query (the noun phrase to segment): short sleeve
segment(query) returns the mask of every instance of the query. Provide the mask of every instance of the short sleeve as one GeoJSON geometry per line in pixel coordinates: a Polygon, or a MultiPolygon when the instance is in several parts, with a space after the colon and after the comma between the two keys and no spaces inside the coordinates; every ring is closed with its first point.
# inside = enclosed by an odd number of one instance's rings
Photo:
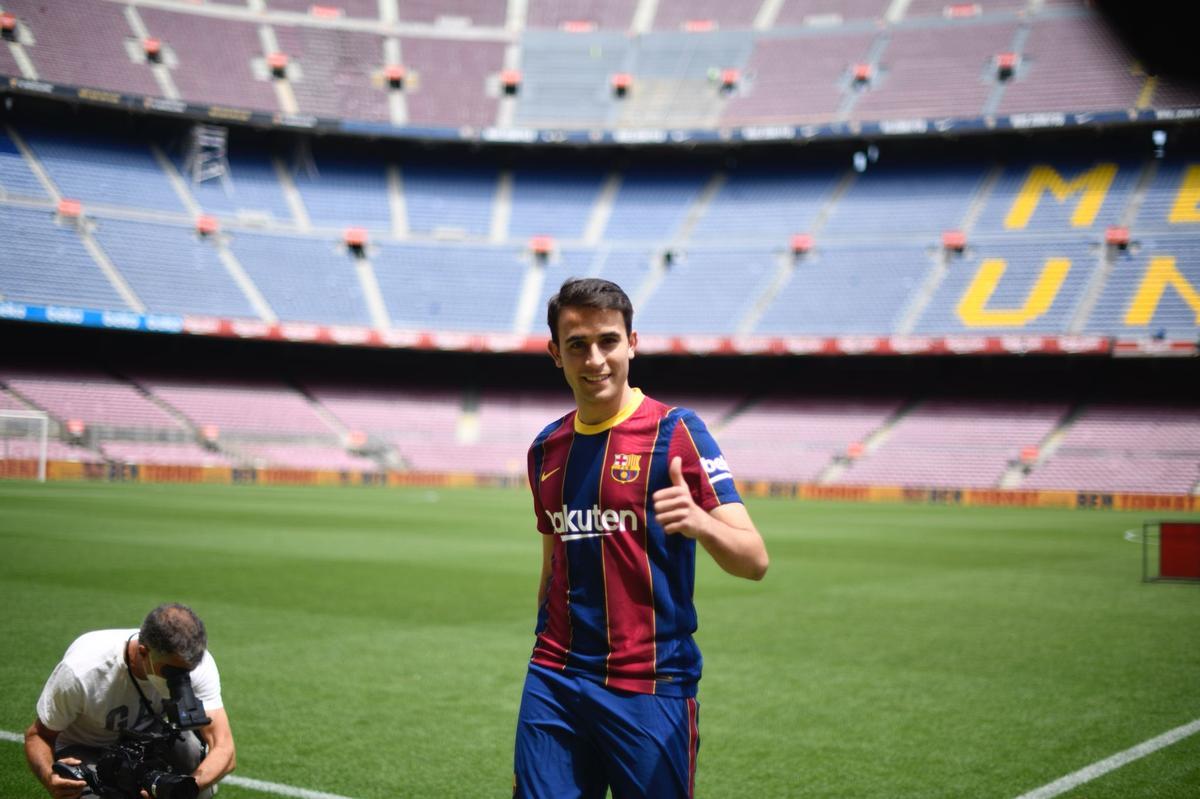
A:
{"type": "Polygon", "coordinates": [[[702,420],[693,411],[683,410],[671,442],[670,458],[681,457],[685,479],[697,504],[708,512],[723,504],[741,503],[730,468],[717,443],[702,420]]]}
{"type": "Polygon", "coordinates": [[[214,710],[221,709],[223,705],[219,672],[214,659],[210,652],[206,651],[199,665],[191,672],[190,676],[196,697],[202,702],[206,710],[214,710]]]}
{"type": "Polygon", "coordinates": [[[540,493],[540,473],[544,452],[541,435],[530,449],[528,455],[528,479],[531,491],[537,530],[544,535],[552,535],[553,531],[541,500],[540,493]]]}
{"type": "Polygon", "coordinates": [[[65,662],[60,662],[52,672],[45,685],[37,703],[37,716],[44,726],[57,732],[62,732],[72,725],[82,712],[84,707],[84,692],[83,687],[77,675],[65,662]]]}

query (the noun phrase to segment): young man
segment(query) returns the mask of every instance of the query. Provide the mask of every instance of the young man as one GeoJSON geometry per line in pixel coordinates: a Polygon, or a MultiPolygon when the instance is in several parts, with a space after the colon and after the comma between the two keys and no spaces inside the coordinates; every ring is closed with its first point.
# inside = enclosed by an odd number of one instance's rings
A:
{"type": "Polygon", "coordinates": [[[163,604],[149,613],[140,628],[92,631],[76,638],[48,679],[37,704],[37,717],[25,734],[25,751],[29,767],[51,796],[61,799],[95,796],[85,781],[66,778],[52,771],[56,760],[87,768],[94,765],[105,749],[118,741],[123,730],[145,730],[153,725],[169,695],[164,665],[189,671],[194,692],[212,723],[196,731],[203,741],[188,732],[171,756],[177,773],[192,774],[200,790],[199,799],[207,799],[216,792],[216,783],[235,768],[235,746],[221,696],[219,672],[208,650],[204,624],[189,607],[178,604],[163,604]]]}
{"type": "Polygon", "coordinates": [[[528,468],[538,529],[544,536],[536,637],[517,723],[514,776],[514,797],[602,799],[611,787],[613,799],[692,797],[699,739],[696,694],[702,659],[692,636],[697,624],[693,600],[695,545],[697,540],[726,572],[749,579],[762,579],[769,563],[765,546],[737,493],[728,465],[702,422],[693,412],[654,401],[629,384],[629,367],[637,345],[630,300],[617,285],[597,278],[566,281],[548,307],[549,352],[574,394],[577,409],[543,429],[529,451],[528,468]]]}

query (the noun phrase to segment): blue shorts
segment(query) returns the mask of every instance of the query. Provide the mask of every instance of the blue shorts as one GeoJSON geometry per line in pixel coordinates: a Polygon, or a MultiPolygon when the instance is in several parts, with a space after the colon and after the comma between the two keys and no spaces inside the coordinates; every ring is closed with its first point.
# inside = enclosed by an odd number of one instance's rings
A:
{"type": "Polygon", "coordinates": [[[610,787],[613,799],[690,799],[693,795],[696,760],[699,744],[697,699],[618,692],[586,678],[566,674],[530,664],[523,692],[516,730],[513,796],[523,799],[602,799],[610,787]]]}

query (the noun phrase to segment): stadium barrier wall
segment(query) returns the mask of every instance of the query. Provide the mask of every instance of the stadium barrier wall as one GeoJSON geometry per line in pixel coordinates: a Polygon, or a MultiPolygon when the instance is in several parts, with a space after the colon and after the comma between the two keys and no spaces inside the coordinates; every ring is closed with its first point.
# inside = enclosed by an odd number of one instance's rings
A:
{"type": "MultiPolygon", "coordinates": [[[[1159,494],[1050,490],[917,488],[894,486],[850,486],[758,481],[737,481],[742,496],[788,498],[804,501],[827,501],[999,507],[1086,509],[1129,511],[1200,511],[1200,496],[1188,494],[1159,494]]],[[[248,468],[89,463],[51,460],[47,464],[47,480],[161,483],[413,487],[494,487],[526,489],[525,475],[481,475],[463,472],[371,472],[270,468],[248,468]]],[[[37,460],[0,460],[0,479],[37,479],[37,460]]]]}

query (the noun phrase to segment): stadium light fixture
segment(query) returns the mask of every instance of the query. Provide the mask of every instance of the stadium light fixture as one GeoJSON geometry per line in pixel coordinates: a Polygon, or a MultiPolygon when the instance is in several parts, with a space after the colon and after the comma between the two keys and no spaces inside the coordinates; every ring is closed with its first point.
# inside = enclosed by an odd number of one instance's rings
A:
{"type": "Polygon", "coordinates": [[[1123,250],[1127,249],[1130,243],[1130,232],[1128,228],[1123,226],[1110,226],[1106,229],[1105,238],[1105,243],[1112,247],[1123,250]]]}
{"type": "Polygon", "coordinates": [[[273,76],[277,78],[285,78],[289,59],[286,53],[280,52],[273,52],[267,56],[267,63],[273,76]]]}
{"type": "Polygon", "coordinates": [[[500,81],[505,95],[515,95],[518,93],[522,77],[521,71],[514,69],[503,69],[500,74],[500,81]]]}
{"type": "Polygon", "coordinates": [[[395,64],[390,64],[384,67],[384,77],[390,88],[395,89],[403,89],[406,74],[406,70],[403,65],[395,64]]]}

